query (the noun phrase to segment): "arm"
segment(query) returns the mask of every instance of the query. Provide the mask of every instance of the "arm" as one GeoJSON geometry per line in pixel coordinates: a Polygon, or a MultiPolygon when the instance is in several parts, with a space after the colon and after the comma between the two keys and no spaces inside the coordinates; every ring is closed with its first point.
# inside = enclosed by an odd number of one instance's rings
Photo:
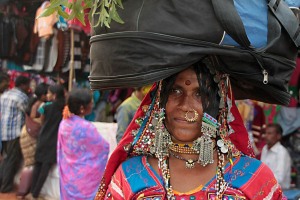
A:
{"type": "Polygon", "coordinates": [[[129,199],[131,198],[125,198],[124,191],[123,192],[124,187],[123,186],[123,182],[125,179],[125,177],[122,171],[122,169],[120,165],[119,167],[113,176],[111,181],[108,187],[108,189],[105,196],[105,200],[111,199],[114,200],[129,199]]]}

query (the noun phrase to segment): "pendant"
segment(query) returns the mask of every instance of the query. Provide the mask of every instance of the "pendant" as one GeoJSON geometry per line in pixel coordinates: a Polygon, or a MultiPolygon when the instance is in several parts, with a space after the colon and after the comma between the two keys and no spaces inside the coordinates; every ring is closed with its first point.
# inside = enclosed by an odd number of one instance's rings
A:
{"type": "Polygon", "coordinates": [[[195,161],[191,159],[187,159],[189,160],[186,160],[186,164],[185,162],[186,168],[190,169],[194,168],[195,164],[195,161]]]}

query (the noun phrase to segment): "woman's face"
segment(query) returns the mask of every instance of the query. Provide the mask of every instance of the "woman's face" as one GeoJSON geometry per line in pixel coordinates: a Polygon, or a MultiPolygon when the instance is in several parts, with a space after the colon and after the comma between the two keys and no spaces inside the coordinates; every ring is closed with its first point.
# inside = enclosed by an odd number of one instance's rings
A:
{"type": "Polygon", "coordinates": [[[56,100],[55,99],[55,94],[54,94],[49,90],[48,89],[47,96],[47,100],[50,101],[56,100]]]}
{"type": "Polygon", "coordinates": [[[201,99],[198,80],[196,74],[193,69],[189,68],[179,73],[169,95],[168,100],[166,104],[166,118],[165,123],[166,127],[172,136],[173,142],[182,143],[188,143],[192,142],[196,139],[201,135],[201,125],[203,113],[203,109],[201,99]],[[194,109],[198,114],[198,119],[194,122],[188,122],[185,118],[187,112],[190,111],[188,114],[188,118],[194,118],[194,109]]]}

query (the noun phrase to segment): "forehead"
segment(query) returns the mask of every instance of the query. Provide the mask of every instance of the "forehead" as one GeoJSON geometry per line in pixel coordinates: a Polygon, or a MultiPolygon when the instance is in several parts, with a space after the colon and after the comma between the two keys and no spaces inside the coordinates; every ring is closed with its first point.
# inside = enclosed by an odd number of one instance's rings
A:
{"type": "Polygon", "coordinates": [[[276,128],[271,126],[272,127],[267,127],[266,130],[266,132],[276,134],[277,132],[276,133],[276,128]]]}
{"type": "Polygon", "coordinates": [[[186,81],[190,81],[192,85],[193,84],[197,84],[198,86],[198,80],[196,74],[194,70],[190,68],[187,69],[179,73],[176,78],[175,83],[178,84],[185,84],[186,81]]]}

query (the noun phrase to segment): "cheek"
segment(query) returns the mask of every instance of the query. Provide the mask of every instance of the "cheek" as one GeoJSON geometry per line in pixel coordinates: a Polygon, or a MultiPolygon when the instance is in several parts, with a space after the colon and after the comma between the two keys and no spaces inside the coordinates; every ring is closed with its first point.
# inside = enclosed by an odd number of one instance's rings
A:
{"type": "Polygon", "coordinates": [[[165,125],[168,130],[171,126],[172,127],[170,124],[170,119],[173,114],[174,107],[172,103],[168,102],[166,103],[165,112],[165,125]]]}
{"type": "Polygon", "coordinates": [[[176,112],[176,105],[173,103],[175,102],[169,101],[166,103],[165,110],[165,115],[166,117],[171,116],[172,116],[172,113],[175,112],[176,112]]]}

